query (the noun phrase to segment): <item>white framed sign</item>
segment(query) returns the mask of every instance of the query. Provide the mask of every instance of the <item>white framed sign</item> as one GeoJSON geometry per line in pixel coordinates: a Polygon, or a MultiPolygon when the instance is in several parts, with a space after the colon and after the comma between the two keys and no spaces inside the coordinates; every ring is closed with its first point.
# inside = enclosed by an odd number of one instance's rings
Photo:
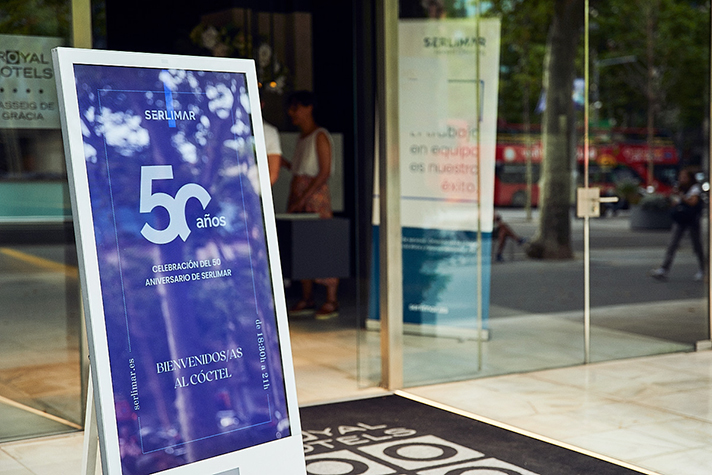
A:
{"type": "Polygon", "coordinates": [[[284,296],[254,63],[247,60],[56,48],[52,53],[56,71],[85,306],[104,475],[195,474],[306,474],[284,296]]]}

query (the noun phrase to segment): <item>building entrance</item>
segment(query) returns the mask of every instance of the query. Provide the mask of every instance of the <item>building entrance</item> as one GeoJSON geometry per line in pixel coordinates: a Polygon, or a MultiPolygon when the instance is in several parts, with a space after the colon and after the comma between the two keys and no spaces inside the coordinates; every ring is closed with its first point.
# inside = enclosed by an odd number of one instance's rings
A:
{"type": "MultiPolygon", "coordinates": [[[[300,403],[306,404],[378,392],[391,380],[383,365],[396,352],[403,387],[706,347],[709,343],[708,227],[709,115],[697,97],[709,88],[708,8],[687,6],[683,18],[698,18],[684,44],[665,40],[665,31],[677,31],[675,15],[650,11],[651,24],[636,25],[634,41],[620,11],[628,4],[570,13],[589,29],[559,32],[570,48],[565,59],[549,57],[557,50],[546,33],[557,25],[577,25],[554,17],[557,12],[523,2],[428,1],[340,2],[301,0],[190,2],[91,1],[91,25],[69,32],[73,12],[69,1],[38,12],[0,10],[5,18],[43,18],[33,30],[3,22],[0,39],[6,51],[36,51],[37,62],[52,43],[128,51],[254,58],[262,85],[264,118],[278,129],[283,157],[291,162],[302,130],[289,114],[289,93],[306,89],[315,92],[314,120],[332,135],[333,167],[330,171],[331,226],[315,212],[296,215],[288,207],[293,175],[285,168],[273,187],[289,306],[296,307],[304,297],[301,280],[338,278],[337,311],[317,316],[315,311],[331,298],[322,285],[314,286],[314,307],[293,310],[290,325],[300,403]],[[640,225],[643,216],[670,206],[680,168],[693,172],[704,208],[697,227],[706,252],[702,270],[693,247],[682,242],[671,267],[663,259],[674,229],[668,220],[663,229],[640,225]],[[398,230],[387,238],[398,243],[396,254],[380,254],[382,239],[374,214],[393,176],[374,178],[379,164],[393,159],[382,145],[396,143],[399,196],[379,215],[397,221],[398,230]],[[383,327],[379,317],[379,289],[387,284],[377,263],[386,260],[405,269],[395,279],[404,285],[391,293],[401,326],[383,327]],[[601,217],[577,217],[577,187],[599,188],[604,198],[618,198],[600,206],[601,217]],[[376,112],[395,90],[400,97],[393,116],[376,112]],[[396,32],[398,45],[389,50],[381,40],[386,31],[396,32]],[[94,33],[90,44],[76,42],[77,33],[94,33]],[[396,12],[386,25],[377,23],[384,11],[396,12]],[[397,72],[379,84],[388,64],[397,72]],[[553,60],[563,61],[556,71],[545,68],[553,60]],[[313,270],[327,260],[327,270],[313,270]]],[[[0,440],[75,430],[83,425],[83,345],[76,258],[59,126],[34,120],[51,118],[47,87],[0,80],[0,297],[0,420],[17,421],[16,431],[0,432],[0,440]],[[6,104],[28,104],[10,122],[6,104]]]]}

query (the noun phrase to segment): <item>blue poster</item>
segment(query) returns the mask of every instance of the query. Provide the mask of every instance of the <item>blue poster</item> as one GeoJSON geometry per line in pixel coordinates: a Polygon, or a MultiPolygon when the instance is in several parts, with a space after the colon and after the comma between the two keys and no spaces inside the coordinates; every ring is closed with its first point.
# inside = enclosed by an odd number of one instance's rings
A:
{"type": "MultiPolygon", "coordinates": [[[[402,227],[403,295],[403,318],[406,333],[419,333],[414,330],[419,325],[438,325],[449,327],[453,332],[478,330],[477,319],[478,306],[477,295],[477,279],[482,278],[482,325],[485,330],[489,328],[489,300],[491,263],[489,257],[481,263],[481,273],[478,269],[477,256],[478,239],[476,232],[402,227]]],[[[380,320],[380,297],[378,291],[380,277],[377,271],[380,257],[379,246],[379,226],[373,225],[372,242],[371,291],[369,302],[369,322],[380,320]]],[[[482,233],[482,252],[485,257],[491,255],[492,245],[492,233],[482,233]]],[[[377,327],[370,323],[372,329],[377,327]]]]}
{"type": "Polygon", "coordinates": [[[277,440],[291,435],[257,168],[252,121],[245,74],[236,73],[75,64],[74,67],[109,352],[122,475],[149,474],[277,440]]]}

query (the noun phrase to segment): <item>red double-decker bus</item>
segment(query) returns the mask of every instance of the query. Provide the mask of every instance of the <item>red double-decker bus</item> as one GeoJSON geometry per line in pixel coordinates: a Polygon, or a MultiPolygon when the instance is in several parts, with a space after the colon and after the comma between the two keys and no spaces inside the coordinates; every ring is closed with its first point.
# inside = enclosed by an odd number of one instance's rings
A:
{"type": "MultiPolygon", "coordinates": [[[[589,185],[600,187],[603,195],[614,195],[618,186],[626,181],[643,188],[665,194],[670,192],[675,182],[679,165],[679,157],[671,140],[658,132],[654,137],[652,148],[653,173],[652,180],[647,180],[648,172],[648,148],[646,131],[642,129],[605,129],[607,130],[591,130],[589,150],[589,185]]],[[[522,207],[526,205],[527,157],[531,156],[532,205],[537,206],[539,195],[538,183],[543,150],[538,130],[528,134],[523,133],[520,127],[510,126],[499,129],[495,157],[495,171],[494,202],[495,206],[522,207]]],[[[577,149],[577,169],[572,179],[577,186],[583,183],[584,164],[583,146],[579,145],[577,149]]]]}

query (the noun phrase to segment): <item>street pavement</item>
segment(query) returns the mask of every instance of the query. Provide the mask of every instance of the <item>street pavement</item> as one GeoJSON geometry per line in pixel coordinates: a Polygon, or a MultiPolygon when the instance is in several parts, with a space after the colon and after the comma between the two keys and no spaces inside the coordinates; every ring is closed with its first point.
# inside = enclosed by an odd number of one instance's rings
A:
{"type": "MultiPolygon", "coordinates": [[[[591,324],[692,344],[708,338],[707,296],[709,283],[693,281],[697,266],[689,238],[684,237],[667,280],[663,282],[648,277],[648,270],[660,266],[670,235],[670,231],[634,231],[630,229],[628,213],[623,210],[618,216],[590,219],[590,249],[591,306],[596,315],[591,324]]],[[[526,315],[570,315],[575,318],[578,311],[583,315],[584,296],[583,219],[572,218],[572,241],[575,257],[569,260],[538,260],[527,258],[524,247],[510,242],[504,252],[505,262],[492,262],[490,316],[494,319],[526,315]]],[[[533,212],[532,220],[527,220],[525,210],[511,209],[497,210],[517,234],[530,239],[534,236],[538,225],[537,210],[533,212]]],[[[707,222],[702,226],[706,233],[707,222]]],[[[702,242],[708,242],[706,234],[702,242]]]]}

